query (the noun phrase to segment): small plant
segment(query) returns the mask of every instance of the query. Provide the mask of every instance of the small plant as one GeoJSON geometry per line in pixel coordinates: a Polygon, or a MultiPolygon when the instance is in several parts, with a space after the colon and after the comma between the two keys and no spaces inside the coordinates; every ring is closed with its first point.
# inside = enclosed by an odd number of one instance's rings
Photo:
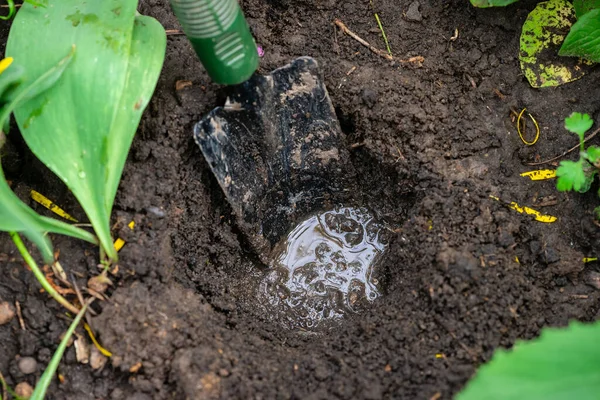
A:
{"type": "Polygon", "coordinates": [[[166,46],[166,33],[156,19],[137,14],[137,0],[108,0],[96,1],[62,0],[54,2],[51,7],[41,8],[29,3],[23,4],[11,27],[6,49],[7,56],[19,61],[24,68],[23,83],[24,87],[36,81],[66,56],[70,57],[60,76],[51,87],[19,102],[14,111],[15,118],[26,143],[35,155],[66,184],[78,200],[86,213],[99,240],[102,252],[107,255],[109,261],[116,261],[117,255],[110,233],[110,217],[119,182],[129,149],[143,112],[151,98],[162,67],[166,46]]]}
{"type": "MultiPolygon", "coordinates": [[[[578,161],[572,161],[566,160],[561,162],[556,172],[557,178],[557,189],[560,191],[576,191],[582,193],[587,192],[590,188],[593,181],[600,168],[600,147],[591,145],[586,149],[584,144],[585,134],[593,125],[593,121],[588,114],[572,113],[569,117],[565,119],[565,128],[579,137],[580,145],[580,156],[578,161]]],[[[600,219],[600,206],[595,210],[598,218],[600,219]]]]}

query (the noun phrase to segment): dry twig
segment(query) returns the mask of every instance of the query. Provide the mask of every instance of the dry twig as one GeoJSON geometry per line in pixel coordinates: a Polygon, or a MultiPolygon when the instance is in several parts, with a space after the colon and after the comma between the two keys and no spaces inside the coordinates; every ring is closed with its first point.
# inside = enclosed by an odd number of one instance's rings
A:
{"type": "Polygon", "coordinates": [[[388,54],[388,53],[373,46],[353,32],[339,19],[335,19],[334,22],[342,31],[366,47],[374,53],[388,60],[393,61],[394,57],[388,54]]]}
{"type": "MultiPolygon", "coordinates": [[[[544,161],[531,163],[527,163],[524,165],[532,166],[536,166],[546,164],[557,160],[567,155],[580,147],[580,144],[577,144],[577,145],[568,150],[561,154],[553,158],[544,161]]],[[[583,140],[583,143],[585,143],[593,138],[600,132],[600,128],[596,130],[583,140]]]]}
{"type": "Polygon", "coordinates": [[[22,330],[26,330],[26,328],[22,314],[21,309],[21,307],[19,301],[15,301],[15,305],[19,322],[22,330]]]}
{"type": "Polygon", "coordinates": [[[180,35],[184,35],[184,32],[180,30],[170,29],[165,31],[167,36],[180,35]]]}
{"type": "Polygon", "coordinates": [[[374,53],[390,61],[398,61],[402,63],[414,63],[419,66],[424,62],[424,58],[421,56],[412,57],[406,60],[402,59],[397,59],[386,52],[373,46],[353,32],[340,20],[336,18],[334,22],[343,32],[367,48],[374,53]]]}

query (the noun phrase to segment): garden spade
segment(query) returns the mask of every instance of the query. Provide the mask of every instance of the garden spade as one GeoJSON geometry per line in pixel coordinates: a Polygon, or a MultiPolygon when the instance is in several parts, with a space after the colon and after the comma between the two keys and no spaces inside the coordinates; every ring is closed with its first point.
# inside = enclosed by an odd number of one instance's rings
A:
{"type": "Polygon", "coordinates": [[[170,0],[183,28],[210,76],[218,83],[234,84],[224,106],[215,108],[194,127],[194,137],[225,195],[236,215],[238,224],[262,260],[267,264],[275,246],[301,219],[313,213],[343,202],[349,194],[347,190],[354,174],[348,155],[342,143],[341,129],[327,91],[322,81],[317,62],[310,57],[302,57],[264,76],[253,74],[258,64],[256,47],[236,0],[170,0]]]}
{"type": "Polygon", "coordinates": [[[238,224],[264,262],[279,240],[291,230],[303,217],[336,204],[343,203],[350,194],[347,189],[355,175],[342,142],[341,129],[326,89],[320,77],[317,62],[310,57],[301,57],[265,76],[255,75],[248,81],[234,88],[223,107],[215,108],[194,127],[194,137],[238,219],[238,224]]]}

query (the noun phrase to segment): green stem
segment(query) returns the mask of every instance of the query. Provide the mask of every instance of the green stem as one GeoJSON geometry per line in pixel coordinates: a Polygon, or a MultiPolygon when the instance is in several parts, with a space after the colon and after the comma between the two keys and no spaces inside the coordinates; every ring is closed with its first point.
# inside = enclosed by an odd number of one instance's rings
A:
{"type": "Polygon", "coordinates": [[[14,1],[12,0],[7,0],[9,11],[8,15],[4,16],[0,16],[0,19],[3,20],[8,20],[12,18],[14,16],[15,12],[15,8],[14,1]]]}
{"type": "Polygon", "coordinates": [[[387,36],[385,32],[381,21],[378,14],[375,11],[373,0],[370,0],[370,4],[372,9],[374,13],[374,16],[378,25],[380,31],[384,40],[388,54],[393,57],[392,53],[387,36]]]}
{"type": "Polygon", "coordinates": [[[36,278],[46,292],[59,303],[74,314],[78,314],[79,310],[65,299],[63,296],[58,293],[46,279],[42,271],[38,266],[28,251],[25,245],[17,232],[10,232],[9,234],[23,258],[34,274],[36,278]]]}

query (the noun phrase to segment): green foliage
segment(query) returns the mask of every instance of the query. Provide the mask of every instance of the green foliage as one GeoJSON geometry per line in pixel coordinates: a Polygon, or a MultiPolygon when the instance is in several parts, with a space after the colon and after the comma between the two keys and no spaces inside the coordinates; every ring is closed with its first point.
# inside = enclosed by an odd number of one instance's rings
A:
{"type": "Polygon", "coordinates": [[[67,56],[62,59],[55,65],[53,65],[34,80],[30,82],[25,82],[26,68],[22,65],[13,62],[0,76],[0,108],[0,125],[5,133],[8,133],[8,124],[10,115],[15,109],[20,104],[36,97],[54,85],[62,75],[73,59],[75,48],[73,47],[67,56]]]}
{"type": "MultiPolygon", "coordinates": [[[[95,236],[84,230],[56,220],[40,216],[23,202],[13,193],[5,179],[1,166],[0,167],[0,225],[0,231],[15,232],[20,232],[26,235],[38,248],[45,262],[52,263],[54,259],[51,243],[47,236],[49,232],[62,234],[96,243],[95,236]]],[[[28,84],[22,83],[25,70],[23,66],[12,63],[0,74],[0,127],[4,127],[3,131],[6,133],[10,114],[19,103],[36,96],[48,89],[57,82],[72,58],[73,52],[46,71],[34,81],[28,84]]]]}
{"type": "Polygon", "coordinates": [[[593,9],[580,16],[578,20],[572,27],[569,33],[565,39],[559,52],[560,56],[569,56],[580,57],[593,62],[600,62],[600,9],[593,9]]]}
{"type": "Polygon", "coordinates": [[[39,215],[24,203],[13,193],[5,179],[2,169],[0,168],[0,214],[0,230],[10,232],[21,232],[38,247],[45,262],[50,264],[54,262],[54,257],[50,241],[47,236],[48,232],[56,233],[70,236],[91,242],[96,244],[96,239],[94,235],[80,228],[75,227],[61,221],[45,217],[39,215]]]}
{"type": "Polygon", "coordinates": [[[557,189],[560,191],[569,191],[573,190],[580,191],[588,186],[586,183],[588,179],[584,171],[583,160],[580,160],[576,162],[572,161],[562,161],[556,171],[557,178],[557,189]]]}
{"type": "Polygon", "coordinates": [[[557,189],[560,191],[569,191],[574,190],[580,192],[586,192],[588,191],[595,176],[598,172],[597,164],[600,158],[600,149],[595,146],[591,146],[586,150],[584,146],[585,133],[592,127],[593,121],[589,115],[575,112],[565,119],[565,128],[578,136],[580,143],[580,157],[578,161],[562,161],[556,171],[557,178],[557,189]]]}
{"type": "Polygon", "coordinates": [[[539,338],[528,342],[518,341],[512,350],[497,350],[490,362],[480,368],[475,376],[467,385],[463,391],[456,396],[456,400],[557,400],[561,399],[595,400],[600,392],[600,348],[597,344],[600,333],[600,322],[588,325],[573,322],[566,328],[558,329],[554,328],[544,329],[539,338]]]}
{"type": "Polygon", "coordinates": [[[471,0],[471,4],[476,7],[481,8],[495,7],[506,6],[515,2],[519,0],[471,0]]]}
{"type": "Polygon", "coordinates": [[[600,0],[574,0],[573,5],[575,9],[576,15],[578,19],[587,12],[597,8],[600,8],[600,0]]]}
{"type": "Polygon", "coordinates": [[[593,121],[588,114],[583,114],[575,112],[565,119],[565,128],[570,131],[578,135],[580,141],[583,141],[585,133],[592,127],[593,121]]]}
{"type": "Polygon", "coordinates": [[[55,374],[61,359],[67,347],[67,345],[77,326],[79,324],[87,309],[88,304],[84,304],[82,308],[73,321],[66,332],[46,369],[40,378],[29,400],[44,400],[48,388],[55,374]]]}
{"type": "Polygon", "coordinates": [[[94,228],[104,252],[114,261],[117,257],[110,233],[110,215],[127,154],[143,112],[154,90],[163,63],[166,46],[166,32],[155,19],[137,14],[137,0],[105,0],[101,1],[61,0],[44,9],[25,3],[14,20],[9,36],[6,53],[25,66],[28,75],[24,79],[30,83],[44,73],[75,45],[76,51],[72,61],[58,82],[51,88],[19,105],[14,112],[18,125],[27,144],[35,155],[65,182],[81,204],[94,228]]]}
{"type": "Polygon", "coordinates": [[[600,165],[598,165],[600,161],[600,147],[596,146],[591,146],[587,148],[586,152],[586,156],[587,160],[593,164],[596,168],[600,168],[600,165]]]}

